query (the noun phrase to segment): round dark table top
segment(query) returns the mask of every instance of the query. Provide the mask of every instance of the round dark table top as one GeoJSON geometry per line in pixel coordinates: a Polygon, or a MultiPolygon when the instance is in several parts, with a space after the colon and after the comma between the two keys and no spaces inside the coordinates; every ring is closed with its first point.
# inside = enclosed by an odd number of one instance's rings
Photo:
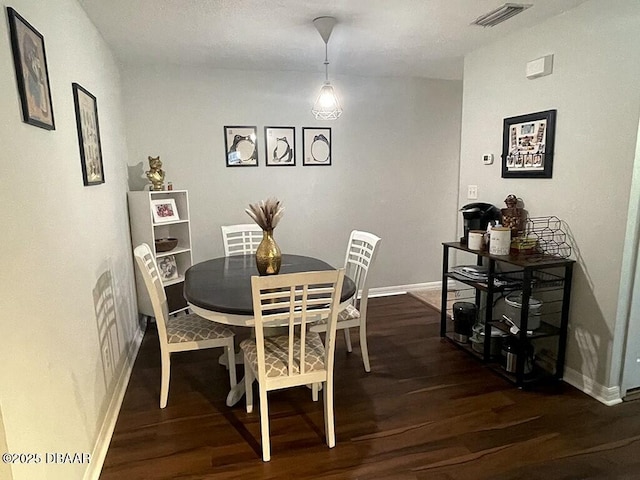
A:
{"type": "MultiPolygon", "coordinates": [[[[204,309],[229,314],[253,316],[253,307],[251,285],[251,276],[258,275],[254,254],[216,258],[196,264],[185,271],[184,292],[184,297],[191,304],[204,309]]],[[[331,270],[336,268],[323,261],[312,257],[289,254],[283,254],[280,273],[292,273],[331,270]]],[[[352,279],[345,275],[341,296],[341,303],[347,300],[356,294],[356,286],[352,279]]]]}

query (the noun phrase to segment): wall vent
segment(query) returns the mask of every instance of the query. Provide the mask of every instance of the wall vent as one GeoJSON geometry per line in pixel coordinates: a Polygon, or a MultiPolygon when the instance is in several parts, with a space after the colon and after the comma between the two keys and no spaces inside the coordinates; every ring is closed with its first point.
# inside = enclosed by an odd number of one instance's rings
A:
{"type": "Polygon", "coordinates": [[[471,25],[475,25],[485,27],[492,27],[514,16],[531,7],[531,4],[524,4],[506,3],[500,7],[477,18],[471,25]]]}

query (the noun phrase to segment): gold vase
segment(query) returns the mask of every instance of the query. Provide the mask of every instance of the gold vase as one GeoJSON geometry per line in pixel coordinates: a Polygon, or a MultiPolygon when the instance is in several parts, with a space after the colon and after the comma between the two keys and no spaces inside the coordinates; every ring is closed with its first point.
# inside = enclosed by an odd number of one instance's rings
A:
{"type": "Polygon", "coordinates": [[[281,252],[279,247],[273,237],[273,230],[263,230],[263,238],[256,251],[256,264],[258,272],[262,275],[271,275],[278,274],[281,266],[281,252]]]}

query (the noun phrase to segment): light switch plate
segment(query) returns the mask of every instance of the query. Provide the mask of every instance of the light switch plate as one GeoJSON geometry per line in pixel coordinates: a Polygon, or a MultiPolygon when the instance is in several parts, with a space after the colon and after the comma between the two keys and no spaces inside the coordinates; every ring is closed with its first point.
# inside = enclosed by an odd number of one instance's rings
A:
{"type": "Polygon", "coordinates": [[[477,199],[478,197],[478,189],[477,185],[468,185],[468,188],[467,199],[477,199]]]}

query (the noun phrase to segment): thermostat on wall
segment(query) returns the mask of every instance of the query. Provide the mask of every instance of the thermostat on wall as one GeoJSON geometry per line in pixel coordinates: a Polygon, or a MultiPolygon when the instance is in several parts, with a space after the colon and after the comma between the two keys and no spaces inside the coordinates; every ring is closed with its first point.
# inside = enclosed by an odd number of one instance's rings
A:
{"type": "Polygon", "coordinates": [[[493,162],[493,158],[494,160],[493,154],[484,154],[482,157],[483,164],[487,165],[491,165],[493,162]]]}

